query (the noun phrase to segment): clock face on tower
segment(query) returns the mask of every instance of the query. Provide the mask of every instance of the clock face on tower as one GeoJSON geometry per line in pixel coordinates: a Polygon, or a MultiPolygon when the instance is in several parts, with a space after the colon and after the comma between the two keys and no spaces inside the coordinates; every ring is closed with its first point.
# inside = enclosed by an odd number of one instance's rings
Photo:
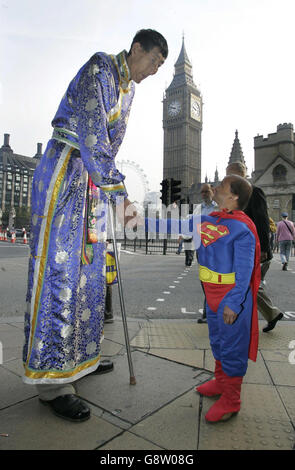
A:
{"type": "Polygon", "coordinates": [[[170,117],[174,117],[178,115],[180,113],[181,109],[181,103],[179,101],[175,100],[176,101],[172,101],[168,106],[168,114],[170,117]]]}
{"type": "Polygon", "coordinates": [[[200,98],[192,94],[191,97],[191,116],[192,118],[200,121],[201,117],[201,105],[200,98]]]}

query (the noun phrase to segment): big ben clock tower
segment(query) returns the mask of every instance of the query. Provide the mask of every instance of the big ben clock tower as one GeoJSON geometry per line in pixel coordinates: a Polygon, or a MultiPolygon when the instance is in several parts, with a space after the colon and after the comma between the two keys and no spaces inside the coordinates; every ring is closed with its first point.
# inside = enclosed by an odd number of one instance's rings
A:
{"type": "Polygon", "coordinates": [[[170,85],[166,90],[163,102],[164,155],[163,174],[163,179],[170,178],[181,180],[182,198],[186,198],[189,189],[192,184],[201,182],[201,142],[202,120],[202,98],[200,92],[194,83],[192,73],[192,66],[187,55],[183,38],[182,46],[180,54],[175,64],[175,73],[172,81],[170,85]]]}

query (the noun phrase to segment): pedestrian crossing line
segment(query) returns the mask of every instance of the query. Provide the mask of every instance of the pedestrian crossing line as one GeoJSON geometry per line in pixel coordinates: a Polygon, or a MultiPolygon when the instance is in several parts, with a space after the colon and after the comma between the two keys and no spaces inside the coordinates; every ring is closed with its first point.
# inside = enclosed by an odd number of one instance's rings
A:
{"type": "MultiPolygon", "coordinates": [[[[178,284],[179,284],[181,279],[188,274],[189,270],[183,270],[186,271],[179,276],[177,276],[177,278],[178,280],[174,280],[173,283],[178,284]]],[[[184,314],[196,314],[196,312],[186,312],[186,307],[181,307],[181,312],[184,314]]],[[[165,298],[159,298],[154,301],[158,302],[165,302],[165,298]]],[[[152,311],[154,311],[158,309],[155,307],[147,307],[147,310],[152,311]]],[[[172,292],[168,291],[164,291],[161,293],[169,295],[172,292]]],[[[173,285],[170,285],[169,288],[171,289],[173,289],[177,286],[173,285]]]]}
{"type": "Polygon", "coordinates": [[[284,315],[284,317],[288,318],[292,317],[290,318],[295,318],[295,312],[286,312],[282,315],[284,315]]]}
{"type": "Polygon", "coordinates": [[[196,312],[187,312],[185,307],[182,307],[181,309],[181,313],[186,314],[196,314],[196,312]]]}

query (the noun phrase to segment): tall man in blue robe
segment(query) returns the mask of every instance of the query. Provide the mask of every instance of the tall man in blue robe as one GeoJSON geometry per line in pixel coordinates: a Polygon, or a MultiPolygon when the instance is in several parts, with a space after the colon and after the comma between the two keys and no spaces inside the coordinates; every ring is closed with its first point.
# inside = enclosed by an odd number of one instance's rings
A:
{"type": "Polygon", "coordinates": [[[108,205],[110,200],[117,204],[121,199],[121,207],[132,214],[134,208],[129,202],[123,181],[125,177],[116,169],[115,158],[124,136],[136,84],[156,73],[168,55],[168,47],[165,38],[155,30],[141,30],[134,37],[129,53],[123,51],[117,55],[111,55],[101,52],[94,54],[78,72],[69,85],[52,122],[53,135],[35,172],[32,190],[32,215],[27,298],[27,311],[25,317],[25,343],[23,353],[24,383],[37,385],[40,400],[49,406],[56,415],[74,421],[84,421],[90,417],[90,410],[75,394],[73,382],[89,373],[110,371],[114,364],[100,362],[100,344],[103,334],[106,276],[106,232],[108,205]]]}

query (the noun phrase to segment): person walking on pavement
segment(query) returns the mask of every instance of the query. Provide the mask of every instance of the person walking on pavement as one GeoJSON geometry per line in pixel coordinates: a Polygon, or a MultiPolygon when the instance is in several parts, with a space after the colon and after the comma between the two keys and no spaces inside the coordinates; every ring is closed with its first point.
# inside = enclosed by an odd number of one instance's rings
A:
{"type": "Polygon", "coordinates": [[[192,237],[186,237],[184,234],[183,236],[183,245],[185,253],[185,266],[190,267],[192,264],[194,256],[194,248],[193,241],[192,237]]]}
{"type": "Polygon", "coordinates": [[[277,229],[276,225],[274,221],[271,217],[269,217],[270,231],[270,247],[272,252],[274,252],[275,244],[275,236],[277,229]]]}
{"type": "Polygon", "coordinates": [[[133,39],[129,52],[123,51],[117,55],[110,55],[103,52],[96,53],[82,67],[70,83],[52,122],[53,134],[34,174],[32,189],[32,215],[27,297],[28,308],[25,317],[25,342],[23,350],[24,383],[37,386],[40,401],[48,406],[59,417],[77,422],[90,418],[90,408],[76,396],[73,382],[88,374],[109,372],[114,368],[111,361],[101,362],[100,345],[103,331],[106,284],[106,249],[107,211],[110,201],[120,207],[123,213],[122,220],[125,224],[138,216],[136,210],[130,202],[123,182],[124,177],[115,166],[115,157],[124,137],[135,89],[135,83],[139,84],[150,75],[156,74],[168,55],[168,47],[165,38],[155,30],[140,30],[133,39]],[[130,217],[124,217],[127,206],[130,217]]]}
{"type": "Polygon", "coordinates": [[[178,255],[180,255],[181,252],[183,247],[183,238],[180,236],[178,239],[178,247],[176,253],[178,255]]]}
{"type": "Polygon", "coordinates": [[[200,229],[201,241],[198,249],[199,275],[205,290],[207,305],[207,317],[210,343],[215,362],[215,378],[195,388],[203,396],[221,396],[211,407],[205,417],[206,421],[213,423],[229,419],[241,409],[241,386],[248,367],[248,358],[256,362],[258,347],[258,336],[257,293],[260,280],[260,244],[255,225],[243,211],[248,203],[252,190],[251,184],[245,179],[235,174],[224,178],[222,182],[214,189],[214,198],[218,205],[218,210],[213,212],[208,216],[202,216],[200,229]]]}
{"type": "MultiPolygon", "coordinates": [[[[270,227],[266,199],[265,195],[261,188],[252,185],[252,194],[248,204],[244,211],[255,224],[260,242],[261,250],[261,277],[263,281],[268,270],[273,256],[270,246],[270,227]]],[[[267,324],[262,331],[264,332],[268,332],[274,329],[278,321],[283,318],[283,312],[277,307],[273,305],[272,301],[266,292],[264,282],[261,283],[259,287],[257,301],[258,309],[266,320],[267,324]]],[[[246,179],[246,166],[241,162],[236,162],[228,165],[226,172],[227,175],[236,174],[246,179]]]]}
{"type": "MultiPolygon", "coordinates": [[[[216,203],[213,199],[213,195],[214,195],[212,187],[210,184],[205,183],[201,186],[201,190],[200,192],[202,200],[201,207],[201,214],[204,215],[208,215],[217,208],[217,204],[216,203]]],[[[203,310],[202,317],[198,319],[197,323],[207,323],[206,314],[206,298],[204,295],[203,310]]],[[[202,289],[203,287],[202,283],[201,281],[202,289]]]]}
{"type": "Polygon", "coordinates": [[[281,217],[282,215],[282,220],[278,222],[277,227],[277,238],[279,245],[280,254],[282,265],[282,270],[287,272],[287,268],[292,247],[292,243],[295,238],[295,230],[294,225],[292,221],[288,220],[288,212],[282,212],[281,217]]]}

